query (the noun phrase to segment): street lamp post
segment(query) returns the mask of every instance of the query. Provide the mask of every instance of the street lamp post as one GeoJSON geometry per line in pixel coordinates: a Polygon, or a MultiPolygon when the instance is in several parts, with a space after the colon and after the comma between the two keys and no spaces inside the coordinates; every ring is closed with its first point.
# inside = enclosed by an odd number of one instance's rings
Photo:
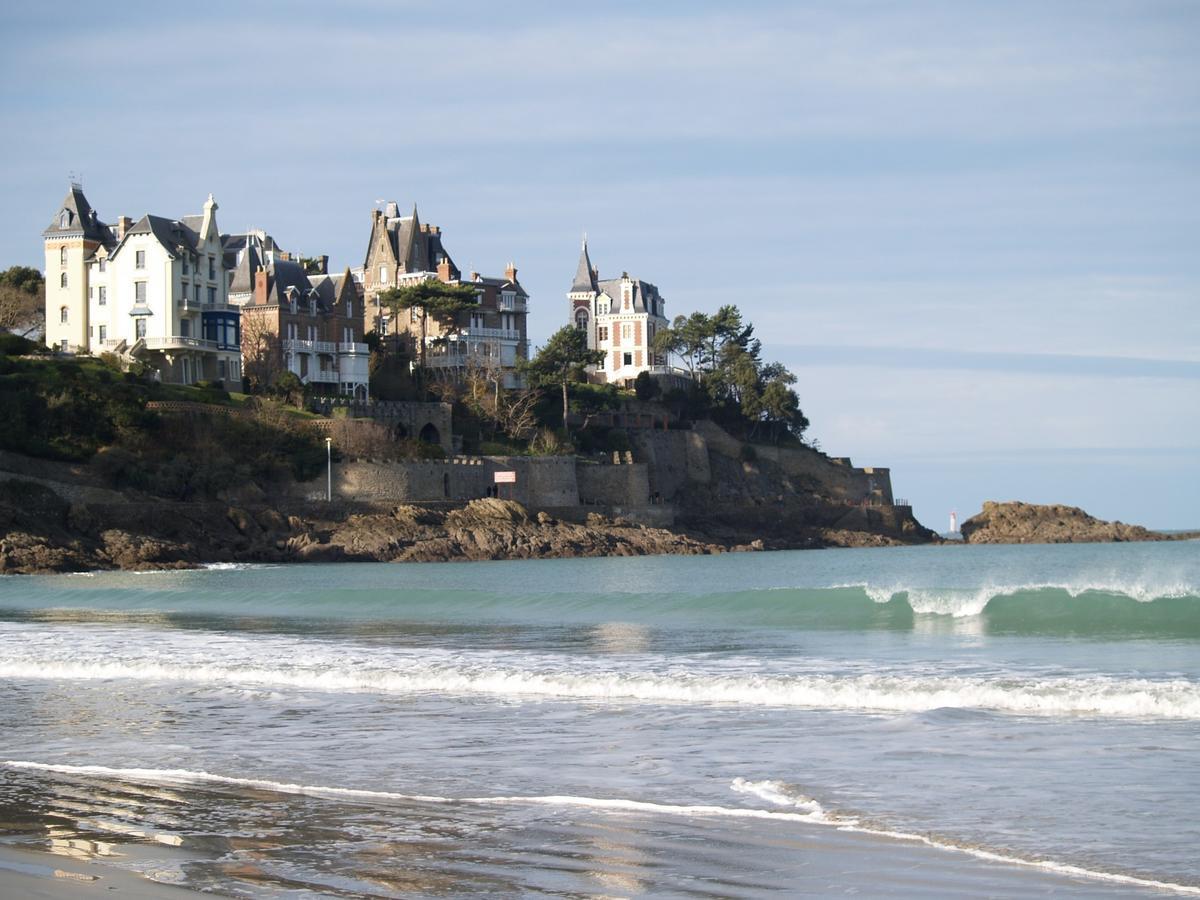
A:
{"type": "Polygon", "coordinates": [[[332,476],[331,447],[332,439],[326,436],[327,454],[327,502],[331,502],[332,498],[332,476]]]}

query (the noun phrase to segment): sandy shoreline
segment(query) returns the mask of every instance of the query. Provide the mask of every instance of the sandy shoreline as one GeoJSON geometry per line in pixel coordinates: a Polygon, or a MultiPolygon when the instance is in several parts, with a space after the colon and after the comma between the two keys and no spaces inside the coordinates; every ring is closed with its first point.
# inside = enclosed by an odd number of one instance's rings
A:
{"type": "Polygon", "coordinates": [[[197,897],[199,892],[152,880],[108,862],[93,858],[72,858],[63,854],[28,849],[0,843],[0,896],[15,898],[47,898],[51,900],[73,900],[77,898],[118,896],[124,898],[197,897]]]}
{"type": "MultiPolygon", "coordinates": [[[[1175,896],[1200,894],[1198,888],[1141,885],[1051,871],[1014,862],[976,858],[968,853],[915,841],[812,825],[781,830],[774,824],[750,823],[763,850],[769,855],[788,856],[793,866],[798,858],[803,875],[794,885],[797,894],[812,896],[857,893],[869,896],[917,898],[955,897],[1022,898],[1039,895],[1091,897],[1175,896]]],[[[111,859],[95,858],[80,850],[46,851],[0,842],[0,897],[60,900],[106,896],[161,898],[223,895],[220,886],[209,881],[201,891],[151,879],[131,870],[141,862],[172,865],[196,858],[185,851],[122,842],[111,859]],[[131,868],[124,867],[115,860],[125,860],[131,868]]],[[[378,885],[380,897],[404,897],[385,882],[378,885]]],[[[430,893],[444,893],[446,882],[430,883],[430,893]]]]}

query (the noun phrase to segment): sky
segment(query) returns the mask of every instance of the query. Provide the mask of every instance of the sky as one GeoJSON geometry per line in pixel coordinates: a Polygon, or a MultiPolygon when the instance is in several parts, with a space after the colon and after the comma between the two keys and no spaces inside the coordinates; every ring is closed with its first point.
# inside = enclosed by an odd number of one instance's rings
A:
{"type": "Polygon", "coordinates": [[[911,500],[920,520],[942,531],[952,508],[965,520],[987,499],[1071,503],[1099,516],[1163,528],[1200,527],[1200,2],[1060,2],[609,2],[350,2],[232,3],[6,4],[0,14],[0,113],[4,121],[0,265],[43,264],[40,238],[74,174],[101,217],[196,214],[211,191],[223,231],[265,228],[289,251],[329,255],[335,268],[362,264],[375,203],[393,199],[443,229],[446,246],[462,270],[499,274],[511,259],[531,296],[530,335],[539,342],[567,321],[566,298],[584,232],[603,278],[628,273],[659,285],[671,316],[734,302],[757,327],[767,357],[789,365],[818,446],[861,465],[891,466],[895,495],[911,500]]]}

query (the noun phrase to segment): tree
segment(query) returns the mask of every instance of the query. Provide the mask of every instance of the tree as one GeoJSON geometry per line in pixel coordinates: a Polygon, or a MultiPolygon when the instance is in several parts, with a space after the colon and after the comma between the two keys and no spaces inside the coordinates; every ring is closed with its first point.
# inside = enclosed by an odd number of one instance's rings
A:
{"type": "Polygon", "coordinates": [[[568,324],[556,332],[525,367],[537,384],[560,386],[562,395],[562,422],[566,430],[569,410],[568,388],[570,383],[585,380],[587,365],[601,365],[604,359],[603,351],[588,350],[586,332],[568,324]]]}
{"type": "Polygon", "coordinates": [[[44,326],[45,305],[44,296],[44,281],[39,271],[28,266],[14,266],[0,273],[0,329],[27,336],[44,326]]]}
{"type": "Polygon", "coordinates": [[[252,392],[263,393],[272,387],[284,369],[282,343],[279,335],[271,326],[266,317],[250,307],[243,309],[241,317],[241,346],[243,354],[243,370],[252,392]]]}
{"type": "Polygon", "coordinates": [[[431,278],[420,282],[391,289],[379,294],[379,304],[391,310],[394,321],[402,311],[419,310],[419,364],[423,370],[426,366],[428,322],[431,318],[445,330],[455,330],[459,314],[477,306],[479,301],[476,288],[468,284],[447,284],[431,278]]]}

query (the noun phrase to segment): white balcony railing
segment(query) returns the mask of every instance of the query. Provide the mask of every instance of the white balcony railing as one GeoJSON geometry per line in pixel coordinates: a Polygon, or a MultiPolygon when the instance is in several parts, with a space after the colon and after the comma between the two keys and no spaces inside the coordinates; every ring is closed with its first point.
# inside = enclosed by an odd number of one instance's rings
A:
{"type": "Polygon", "coordinates": [[[303,378],[309,382],[331,383],[335,384],[339,383],[339,373],[335,370],[310,370],[308,375],[303,378]]]}
{"type": "Polygon", "coordinates": [[[365,343],[347,342],[339,342],[337,345],[337,352],[341,355],[369,355],[369,347],[365,343]]]}
{"type": "Polygon", "coordinates": [[[284,351],[294,351],[314,353],[327,353],[332,354],[338,352],[338,344],[330,342],[293,339],[285,339],[282,343],[284,351]]]}
{"type": "Polygon", "coordinates": [[[208,340],[186,336],[171,335],[169,336],[146,337],[142,339],[147,349],[156,350],[181,349],[192,349],[206,351],[217,351],[217,342],[208,340]]]}
{"type": "Polygon", "coordinates": [[[478,327],[471,326],[462,330],[460,333],[448,336],[450,340],[503,340],[519,342],[522,338],[518,330],[478,327]]]}

